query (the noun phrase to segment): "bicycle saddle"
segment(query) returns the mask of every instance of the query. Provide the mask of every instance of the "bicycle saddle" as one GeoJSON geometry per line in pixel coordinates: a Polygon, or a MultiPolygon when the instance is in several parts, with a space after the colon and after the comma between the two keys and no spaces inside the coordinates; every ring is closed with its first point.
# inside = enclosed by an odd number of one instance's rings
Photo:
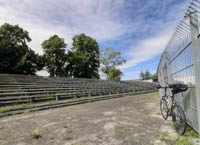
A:
{"type": "Polygon", "coordinates": [[[172,88],[172,93],[175,94],[182,92],[187,91],[188,87],[187,85],[183,84],[171,84],[170,83],[169,88],[172,88]]]}

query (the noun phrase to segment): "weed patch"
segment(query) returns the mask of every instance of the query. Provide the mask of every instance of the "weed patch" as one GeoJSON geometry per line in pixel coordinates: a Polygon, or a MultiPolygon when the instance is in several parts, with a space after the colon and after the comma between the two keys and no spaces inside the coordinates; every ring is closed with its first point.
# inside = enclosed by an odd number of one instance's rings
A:
{"type": "Polygon", "coordinates": [[[28,104],[21,104],[19,105],[14,105],[10,106],[0,107],[0,113],[4,113],[10,110],[15,109],[23,108],[28,107],[28,104]]]}
{"type": "Polygon", "coordinates": [[[3,113],[9,110],[8,109],[7,107],[1,107],[0,109],[0,113],[3,113]]]}
{"type": "Polygon", "coordinates": [[[160,136],[159,138],[161,141],[166,143],[170,145],[173,145],[174,141],[172,138],[173,137],[170,137],[168,132],[164,131],[160,136]]]}
{"type": "Polygon", "coordinates": [[[160,96],[158,92],[153,92],[155,93],[149,93],[145,94],[146,98],[145,96],[144,100],[150,102],[160,100],[160,96]]]}
{"type": "Polygon", "coordinates": [[[167,143],[169,145],[193,145],[192,143],[187,140],[192,137],[193,138],[198,138],[198,133],[193,129],[189,126],[187,126],[186,133],[185,132],[184,136],[178,135],[179,136],[175,139],[174,139],[171,137],[170,136],[166,131],[161,134],[159,138],[161,141],[167,143]]]}
{"type": "Polygon", "coordinates": [[[197,132],[192,128],[188,125],[185,133],[184,136],[180,136],[180,134],[175,141],[175,144],[173,145],[194,145],[187,140],[190,138],[198,138],[199,136],[197,132]]]}
{"type": "Polygon", "coordinates": [[[54,97],[52,96],[44,96],[44,98],[50,99],[54,97]]]}
{"type": "Polygon", "coordinates": [[[32,135],[32,139],[39,139],[41,136],[38,130],[35,130],[33,131],[31,137],[32,135]]]}

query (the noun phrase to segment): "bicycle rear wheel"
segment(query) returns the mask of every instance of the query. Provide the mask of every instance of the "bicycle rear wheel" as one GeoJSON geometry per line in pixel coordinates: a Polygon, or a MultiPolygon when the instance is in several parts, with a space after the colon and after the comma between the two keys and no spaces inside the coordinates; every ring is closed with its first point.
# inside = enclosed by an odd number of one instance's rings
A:
{"type": "Polygon", "coordinates": [[[160,101],[160,109],[162,116],[165,120],[168,118],[168,109],[167,102],[163,97],[160,101]]]}
{"type": "Polygon", "coordinates": [[[175,105],[173,109],[173,111],[172,120],[175,128],[177,132],[178,133],[182,135],[184,135],[184,134],[186,130],[186,120],[184,112],[181,106],[179,105],[175,105]]]}

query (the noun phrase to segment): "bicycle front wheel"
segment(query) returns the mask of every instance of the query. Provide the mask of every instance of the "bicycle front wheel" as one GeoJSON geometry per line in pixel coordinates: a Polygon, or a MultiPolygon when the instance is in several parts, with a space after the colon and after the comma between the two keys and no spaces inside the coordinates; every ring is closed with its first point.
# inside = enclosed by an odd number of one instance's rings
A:
{"type": "Polygon", "coordinates": [[[181,106],[179,105],[175,105],[173,109],[173,111],[172,120],[175,128],[178,134],[179,133],[180,135],[184,135],[184,134],[186,130],[186,121],[185,114],[181,106]]]}
{"type": "Polygon", "coordinates": [[[163,97],[160,101],[160,109],[162,116],[165,120],[168,118],[168,109],[167,102],[163,97]]]}

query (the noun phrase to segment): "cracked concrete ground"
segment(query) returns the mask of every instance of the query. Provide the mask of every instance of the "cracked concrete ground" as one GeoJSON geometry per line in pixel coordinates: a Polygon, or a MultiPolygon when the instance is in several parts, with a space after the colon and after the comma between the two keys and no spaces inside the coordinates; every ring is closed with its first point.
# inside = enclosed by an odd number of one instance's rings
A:
{"type": "Polygon", "coordinates": [[[134,96],[128,96],[121,98],[96,102],[61,108],[32,113],[12,116],[0,119],[0,145],[146,145],[161,144],[158,139],[163,129],[170,130],[169,123],[163,120],[160,114],[159,105],[159,97],[158,93],[149,93],[151,94],[146,94],[134,96]],[[32,136],[33,132],[37,132],[41,137],[35,140],[32,136]]]}

